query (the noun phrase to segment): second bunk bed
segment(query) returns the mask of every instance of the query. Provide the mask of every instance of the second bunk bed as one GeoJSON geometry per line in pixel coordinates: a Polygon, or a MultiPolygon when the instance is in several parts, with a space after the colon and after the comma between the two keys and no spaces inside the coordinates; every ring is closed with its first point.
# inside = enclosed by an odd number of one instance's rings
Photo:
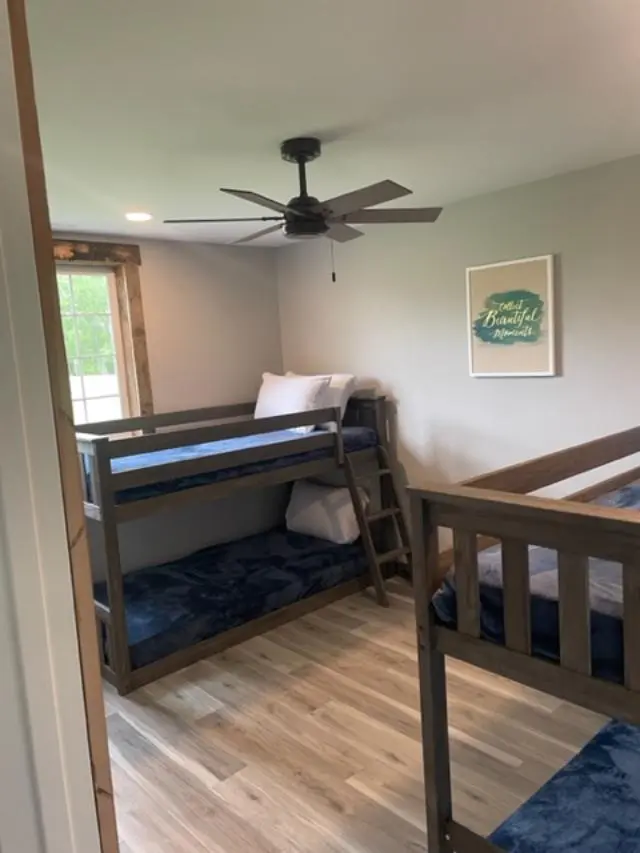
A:
{"type": "MultiPolygon", "coordinates": [[[[533,821],[507,821],[487,840],[454,819],[447,714],[446,655],[609,717],[640,726],[640,468],[636,466],[563,499],[543,497],[535,493],[640,453],[640,426],[473,478],[459,485],[410,489],[414,546],[414,588],[419,647],[419,667],[428,844],[431,853],[491,853],[548,850],[548,838],[555,836],[554,850],[637,850],[637,840],[623,837],[627,822],[603,821],[604,811],[584,811],[581,787],[585,778],[569,773],[554,780],[554,794],[536,795],[546,802],[533,821]],[[440,529],[452,530],[454,564],[443,578],[438,546],[440,529]],[[576,802],[580,824],[576,833],[567,804],[576,802]],[[592,847],[585,839],[598,837],[592,847]]],[[[593,772],[591,792],[604,792],[609,784],[607,773],[593,772]]],[[[638,799],[633,791],[625,807],[628,814],[638,799]]]]}
{"type": "Polygon", "coordinates": [[[378,604],[387,605],[384,577],[410,558],[407,530],[387,445],[386,400],[380,396],[365,394],[351,397],[343,420],[339,407],[254,419],[255,402],[78,426],[77,442],[84,479],[85,514],[101,527],[107,578],[93,584],[103,676],[123,694],[229,646],[374,583],[378,604]],[[118,533],[119,524],[191,503],[218,499],[242,490],[329,476],[338,472],[345,477],[361,536],[356,542],[341,544],[279,528],[240,540],[211,546],[172,561],[123,574],[118,533]],[[374,493],[368,512],[359,497],[363,483],[374,493]],[[332,427],[305,433],[299,430],[326,421],[332,427]]]}

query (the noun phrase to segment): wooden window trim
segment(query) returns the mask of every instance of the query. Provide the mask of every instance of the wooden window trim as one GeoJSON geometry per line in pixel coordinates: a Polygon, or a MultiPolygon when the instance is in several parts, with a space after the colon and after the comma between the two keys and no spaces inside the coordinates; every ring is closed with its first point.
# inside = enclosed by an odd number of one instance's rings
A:
{"type": "Polygon", "coordinates": [[[85,264],[96,264],[113,267],[128,263],[132,263],[137,266],[141,266],[141,256],[138,245],[89,241],[54,239],[54,261],[61,263],[70,263],[81,262],[85,264]]]}
{"type": "Polygon", "coordinates": [[[152,415],[154,411],[139,270],[141,263],[140,249],[135,245],[55,239],[53,246],[54,261],[72,267],[76,265],[85,267],[93,265],[112,268],[114,274],[117,309],[117,321],[121,334],[126,380],[126,397],[131,415],[152,415]]]}
{"type": "Polygon", "coordinates": [[[139,271],[139,266],[131,261],[117,266],[115,270],[115,285],[119,319],[124,349],[124,357],[131,410],[142,416],[154,414],[154,410],[143,307],[139,271]]]}

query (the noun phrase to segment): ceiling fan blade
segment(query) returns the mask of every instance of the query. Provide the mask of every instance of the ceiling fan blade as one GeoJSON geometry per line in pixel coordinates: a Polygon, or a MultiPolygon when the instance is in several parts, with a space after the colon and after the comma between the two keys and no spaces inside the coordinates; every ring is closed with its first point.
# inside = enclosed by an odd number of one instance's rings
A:
{"type": "Polygon", "coordinates": [[[271,226],[253,233],[251,235],[241,238],[237,240],[233,241],[233,245],[241,244],[249,242],[268,234],[276,231],[280,229],[282,225],[278,224],[277,225],[271,226]]]}
{"type": "Polygon", "coordinates": [[[339,217],[340,222],[359,224],[388,223],[431,223],[436,221],[443,209],[435,206],[434,208],[396,208],[372,210],[361,210],[339,217]]]}
{"type": "Polygon", "coordinates": [[[284,221],[284,217],[268,217],[249,217],[231,218],[197,219],[171,219],[163,220],[164,224],[175,224],[198,223],[218,223],[241,222],[279,221],[278,222],[284,221]]]}
{"type": "Polygon", "coordinates": [[[278,212],[284,213],[288,207],[286,205],[262,195],[251,191],[240,190],[225,188],[220,188],[222,192],[235,196],[244,200],[249,201],[278,212]]]}
{"type": "Polygon", "coordinates": [[[380,182],[336,197],[320,203],[319,207],[332,218],[336,218],[363,208],[373,206],[411,194],[412,191],[390,180],[385,180],[380,182]]]}
{"type": "Polygon", "coordinates": [[[347,242],[364,235],[363,232],[357,230],[341,222],[333,222],[325,234],[326,237],[338,242],[347,242]]]}

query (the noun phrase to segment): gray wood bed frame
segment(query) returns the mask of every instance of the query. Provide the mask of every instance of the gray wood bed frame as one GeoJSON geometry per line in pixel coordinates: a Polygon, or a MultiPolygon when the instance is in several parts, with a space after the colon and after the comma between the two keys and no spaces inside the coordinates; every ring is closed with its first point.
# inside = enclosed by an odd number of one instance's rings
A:
{"type": "Polygon", "coordinates": [[[453,820],[448,734],[445,659],[447,655],[603,714],[640,725],[640,512],[585,504],[585,502],[640,478],[638,467],[561,500],[529,496],[533,492],[640,451],[640,426],[470,480],[457,486],[410,490],[412,522],[414,583],[419,652],[419,667],[428,841],[429,853],[498,853],[500,848],[453,820]],[[624,684],[617,684],[591,675],[590,620],[588,565],[589,555],[622,563],[623,603],[624,684]],[[528,551],[528,545],[539,545],[558,551],[560,663],[554,663],[532,656],[528,551]],[[502,545],[505,646],[481,639],[477,552],[496,540],[502,545]],[[458,617],[456,630],[437,624],[429,601],[444,579],[438,552],[438,528],[452,529],[458,617]]]}
{"type": "MultiPolygon", "coordinates": [[[[207,656],[366,587],[372,581],[366,577],[345,583],[175,653],[143,667],[133,669],[128,642],[118,527],[120,523],[191,503],[218,499],[247,488],[259,488],[327,474],[343,468],[345,453],[339,409],[328,409],[260,419],[253,419],[254,402],[219,407],[160,414],[78,426],[76,438],[82,465],[85,516],[98,522],[102,530],[105,553],[108,606],[94,600],[103,676],[123,694],[207,656]],[[310,425],[324,422],[336,423],[336,432],[323,431],[272,445],[247,448],[191,460],[174,462],[112,474],[111,460],[129,455],[310,425]],[[327,448],[333,451],[331,456],[215,483],[190,487],[180,491],[116,504],[116,494],[122,490],[309,451],[327,448]]],[[[387,447],[388,435],[385,397],[364,393],[350,398],[344,421],[345,426],[365,426],[376,430],[380,447],[387,447]]],[[[348,453],[352,468],[370,470],[379,464],[378,447],[348,453]]]]}

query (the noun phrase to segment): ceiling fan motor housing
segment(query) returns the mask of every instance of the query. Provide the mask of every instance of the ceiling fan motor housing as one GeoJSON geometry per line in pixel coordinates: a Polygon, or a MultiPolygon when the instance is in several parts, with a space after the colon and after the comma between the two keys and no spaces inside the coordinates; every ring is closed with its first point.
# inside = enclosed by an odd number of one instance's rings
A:
{"type": "Polygon", "coordinates": [[[325,234],[329,228],[322,214],[318,212],[319,200],[314,197],[306,195],[292,198],[287,204],[283,229],[285,236],[298,239],[311,238],[325,234]]]}
{"type": "Polygon", "coordinates": [[[283,232],[286,237],[298,239],[313,238],[325,234],[328,230],[327,224],[321,219],[308,219],[300,217],[301,218],[287,218],[283,226],[283,232]]]}

